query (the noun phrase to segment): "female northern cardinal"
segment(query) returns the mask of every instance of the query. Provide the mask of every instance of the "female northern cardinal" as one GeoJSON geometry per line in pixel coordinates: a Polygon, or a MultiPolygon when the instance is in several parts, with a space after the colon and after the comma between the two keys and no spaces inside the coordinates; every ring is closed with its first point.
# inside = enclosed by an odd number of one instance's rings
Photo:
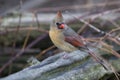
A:
{"type": "Polygon", "coordinates": [[[82,48],[83,49],[87,50],[88,53],[99,63],[106,69],[108,70],[110,68],[107,66],[107,62],[101,57],[95,54],[91,51],[90,51],[82,37],[79,35],[73,30],[65,24],[61,13],[62,12],[58,11],[57,15],[53,20],[50,26],[50,29],[49,34],[52,41],[55,45],[56,47],[60,48],[60,49],[65,51],[67,52],[71,52],[82,48]]]}

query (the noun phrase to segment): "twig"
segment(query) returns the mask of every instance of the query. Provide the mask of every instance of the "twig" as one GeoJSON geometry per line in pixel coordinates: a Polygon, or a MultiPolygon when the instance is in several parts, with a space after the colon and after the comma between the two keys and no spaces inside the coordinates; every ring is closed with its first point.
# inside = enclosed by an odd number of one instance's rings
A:
{"type": "MultiPolygon", "coordinates": [[[[87,28],[88,24],[85,24],[81,27],[80,28],[77,32],[79,34],[81,34],[83,32],[85,32],[83,31],[87,28]]],[[[89,21],[90,23],[90,20],[89,21]]]]}
{"type": "MultiPolygon", "coordinates": [[[[101,7],[105,5],[107,3],[98,3],[100,4],[88,5],[81,5],[67,6],[57,7],[47,8],[49,7],[45,8],[41,8],[32,10],[29,11],[32,12],[42,12],[55,11],[62,10],[75,9],[88,8],[95,7],[96,6],[101,7]]],[[[115,5],[120,4],[120,1],[116,1],[112,2],[110,2],[106,5],[115,5]]]]}
{"type": "Polygon", "coordinates": [[[101,38],[98,42],[99,42],[107,38],[108,37],[113,36],[111,34],[116,31],[120,30],[120,27],[113,29],[107,33],[106,34],[106,35],[101,38]]]}
{"type": "Polygon", "coordinates": [[[24,43],[22,49],[25,49],[26,46],[30,35],[31,31],[30,29],[27,33],[24,43]]]}
{"type": "Polygon", "coordinates": [[[108,19],[108,21],[112,23],[115,27],[119,28],[120,27],[117,23],[112,20],[108,19]]]}
{"type": "MultiPolygon", "coordinates": [[[[3,50],[0,52],[0,56],[5,55],[10,55],[10,52],[13,51],[14,54],[12,55],[15,55],[21,51],[21,49],[19,48],[14,48],[14,51],[13,50],[13,48],[9,47],[2,47],[1,49],[3,50]],[[3,53],[4,53],[4,54],[3,55],[3,53]]],[[[33,53],[37,53],[41,51],[38,49],[34,49],[30,48],[32,49],[24,49],[24,53],[30,54],[33,53]]]]}
{"type": "MultiPolygon", "coordinates": [[[[12,48],[13,46],[13,49],[15,48],[18,35],[19,31],[19,30],[21,23],[22,14],[20,13],[19,17],[19,21],[16,32],[16,36],[14,40],[13,44],[12,48]]],[[[12,61],[9,67],[9,75],[11,73],[12,69],[12,61]]],[[[20,0],[20,4],[19,9],[21,9],[22,4],[22,0],[20,0]]],[[[11,57],[13,57],[13,51],[11,53],[11,57]]]]}
{"type": "MultiPolygon", "coordinates": [[[[19,16],[19,21],[16,31],[16,36],[14,40],[13,47],[15,47],[17,38],[18,37],[19,29],[21,25],[21,23],[22,13],[20,13],[19,16]]],[[[21,9],[22,4],[22,0],[20,0],[20,5],[19,9],[21,9]]]]}
{"type": "MultiPolygon", "coordinates": [[[[34,30],[36,30],[44,33],[48,33],[48,31],[40,28],[39,29],[35,26],[33,27],[29,27],[25,26],[27,27],[21,27],[20,26],[19,31],[21,31],[34,30]]],[[[13,32],[17,31],[16,30],[16,28],[8,28],[4,31],[1,31],[0,34],[1,35],[7,34],[13,32]]]]}
{"type": "Polygon", "coordinates": [[[48,48],[39,53],[36,57],[37,58],[39,58],[48,51],[56,47],[53,45],[48,48]]]}
{"type": "MultiPolygon", "coordinates": [[[[92,25],[88,22],[80,18],[78,18],[74,16],[71,17],[73,17],[77,20],[82,22],[87,25],[91,28],[100,33],[105,34],[105,32],[100,30],[101,29],[99,29],[92,25]]],[[[70,14],[69,13],[69,15],[70,15],[70,14]]]]}
{"type": "Polygon", "coordinates": [[[44,35],[40,36],[29,44],[26,48],[21,50],[20,52],[16,54],[17,55],[12,58],[0,68],[0,73],[8,66],[15,60],[17,59],[15,58],[17,58],[23,54],[25,50],[29,49],[36,44],[41,40],[49,35],[47,34],[42,34],[44,35]]]}
{"type": "Polygon", "coordinates": [[[37,14],[38,13],[33,13],[35,16],[36,21],[38,29],[40,28],[40,25],[39,20],[37,14]]]}
{"type": "Polygon", "coordinates": [[[117,40],[117,38],[111,37],[106,38],[112,41],[119,45],[120,45],[120,41],[117,40]]]}
{"type": "Polygon", "coordinates": [[[90,27],[91,28],[100,33],[105,34],[105,32],[100,30],[100,29],[97,28],[86,21],[82,19],[79,20],[84,23],[90,27]]]}

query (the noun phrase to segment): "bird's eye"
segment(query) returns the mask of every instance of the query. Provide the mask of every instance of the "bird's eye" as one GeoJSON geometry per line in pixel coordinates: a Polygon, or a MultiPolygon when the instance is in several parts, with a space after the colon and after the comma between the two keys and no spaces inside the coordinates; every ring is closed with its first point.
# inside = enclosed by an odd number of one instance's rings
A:
{"type": "Polygon", "coordinates": [[[59,24],[61,23],[56,23],[57,26],[61,25],[59,24]]]}
{"type": "Polygon", "coordinates": [[[64,23],[56,23],[56,24],[59,30],[60,29],[64,29],[65,26],[64,23]]]}

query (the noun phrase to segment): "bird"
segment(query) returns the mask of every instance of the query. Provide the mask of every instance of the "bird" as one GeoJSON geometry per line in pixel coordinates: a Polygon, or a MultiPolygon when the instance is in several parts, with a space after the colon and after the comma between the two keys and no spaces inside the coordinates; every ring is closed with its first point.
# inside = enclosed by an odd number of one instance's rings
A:
{"type": "Polygon", "coordinates": [[[93,59],[103,66],[106,70],[109,70],[108,62],[102,58],[103,57],[97,55],[89,49],[86,42],[83,37],[78,34],[71,28],[66,24],[62,15],[61,11],[58,11],[56,16],[55,17],[51,22],[50,26],[49,35],[51,39],[51,40],[57,48],[58,48],[66,52],[72,52],[76,50],[86,50],[91,57],[93,57],[93,59]]]}

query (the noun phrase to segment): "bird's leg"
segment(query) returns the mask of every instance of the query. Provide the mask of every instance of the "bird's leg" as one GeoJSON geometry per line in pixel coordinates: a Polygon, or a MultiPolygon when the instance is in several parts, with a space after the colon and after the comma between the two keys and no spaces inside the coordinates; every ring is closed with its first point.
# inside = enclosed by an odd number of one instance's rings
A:
{"type": "Polygon", "coordinates": [[[65,54],[63,55],[63,59],[69,59],[69,58],[68,54],[66,54],[68,52],[64,52],[65,54]]]}

